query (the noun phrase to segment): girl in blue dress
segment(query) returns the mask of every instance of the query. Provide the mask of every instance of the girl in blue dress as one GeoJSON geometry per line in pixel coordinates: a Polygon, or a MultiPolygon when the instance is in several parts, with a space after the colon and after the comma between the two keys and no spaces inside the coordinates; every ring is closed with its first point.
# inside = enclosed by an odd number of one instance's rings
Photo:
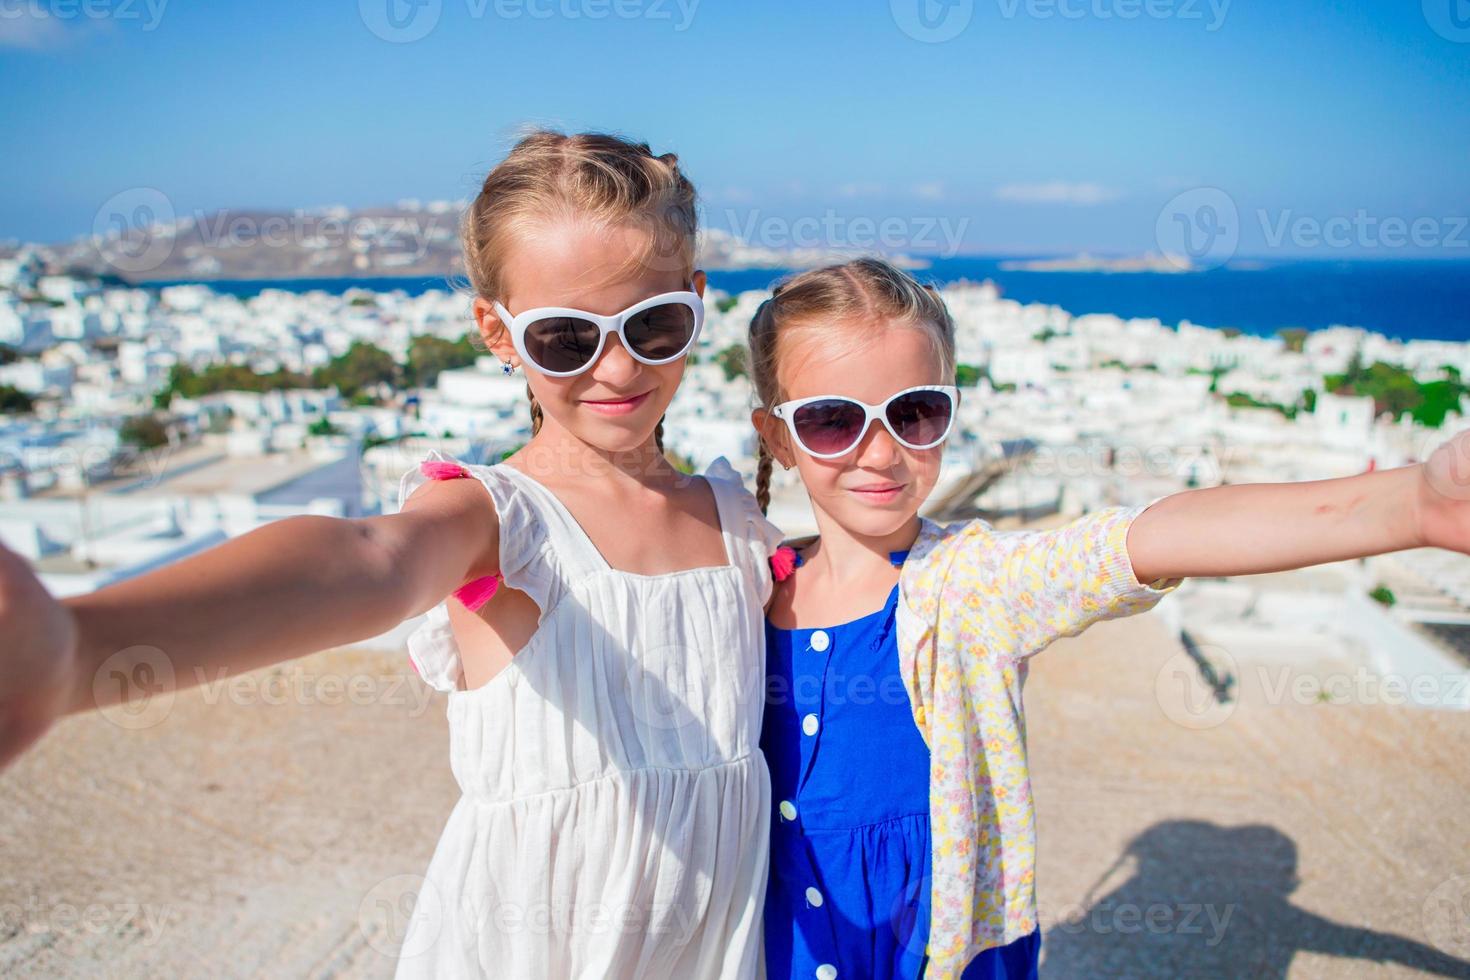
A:
{"type": "MultiPolygon", "coordinates": [[[[767,699],[761,742],[772,778],[772,850],[764,923],[766,967],[771,978],[917,978],[926,972],[933,875],[930,800],[930,750],[917,724],[900,671],[898,618],[900,575],[919,527],[913,482],[891,479],[904,447],[890,440],[875,448],[871,436],[833,460],[806,453],[802,463],[831,471],[842,466],[855,474],[828,496],[817,479],[807,482],[822,534],[782,549],[772,563],[778,585],[767,617],[767,699]]],[[[753,319],[750,340],[756,386],[762,402],[777,412],[753,418],[763,435],[757,497],[765,509],[773,459],[790,468],[802,449],[844,449],[815,445],[818,437],[782,431],[781,410],[803,419],[813,408],[778,397],[777,356],[799,362],[802,380],[810,379],[813,358],[776,341],[778,331],[799,338],[797,320],[821,316],[821,345],[847,355],[832,377],[845,377],[848,393],[867,395],[851,382],[887,389],[895,368],[911,367],[910,382],[952,381],[952,370],[931,376],[953,344],[952,327],[938,298],[884,263],[861,262],[806,274],[780,287],[753,319]],[[902,320],[901,306],[936,324],[941,356],[933,359],[931,338],[909,331],[893,331],[898,341],[920,339],[906,357],[889,342],[883,359],[856,334],[843,339],[836,322],[872,318],[874,292],[887,296],[887,315],[902,320]]],[[[1035,977],[1041,933],[1034,927],[1021,937],[979,953],[964,969],[965,978],[1035,977]]],[[[902,409],[921,414],[940,400],[932,391],[902,409]]],[[[926,443],[948,434],[944,429],[922,435],[926,443]]],[[[832,437],[838,426],[829,418],[825,434],[832,437]]]]}
{"type": "MultiPolygon", "coordinates": [[[[863,964],[859,972],[843,971],[846,976],[909,978],[923,974],[930,902],[929,751],[915,724],[899,671],[895,612],[899,598],[898,571],[909,552],[892,551],[893,583],[879,610],[833,626],[784,629],[767,620],[767,701],[762,738],[777,808],[772,821],[771,873],[764,912],[768,976],[836,978],[839,964],[863,964]]],[[[1041,935],[1036,931],[1003,947],[985,951],[964,971],[964,978],[1035,977],[1041,935]]],[[[797,569],[805,563],[801,551],[790,558],[797,569]]]]}
{"type": "Polygon", "coordinates": [[[777,586],[767,613],[767,694],[761,740],[772,778],[771,867],[764,916],[766,970],[772,978],[1034,977],[1041,953],[1034,888],[1035,831],[1021,695],[1029,659],[1059,637],[1075,635],[1097,621],[1146,611],[1188,576],[1242,576],[1428,545],[1470,552],[1470,433],[1446,443],[1425,463],[1334,480],[1213,487],[1160,497],[1141,506],[1104,508],[1053,530],[998,532],[979,519],[941,527],[917,515],[938,478],[942,448],[957,415],[954,324],[937,295],[883,261],[861,260],[802,274],[778,287],[752,320],[749,341],[761,454],[756,497],[766,509],[772,465],[798,466],[820,534],[779,551],[772,563],[777,586]]]}

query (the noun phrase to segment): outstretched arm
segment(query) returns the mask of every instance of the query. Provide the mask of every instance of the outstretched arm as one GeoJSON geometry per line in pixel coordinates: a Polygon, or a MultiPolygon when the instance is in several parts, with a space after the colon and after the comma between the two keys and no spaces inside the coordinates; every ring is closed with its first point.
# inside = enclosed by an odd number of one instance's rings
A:
{"type": "Polygon", "coordinates": [[[48,594],[19,557],[0,549],[0,763],[6,764],[61,714],[102,706],[98,697],[123,696],[117,685],[93,685],[94,674],[113,654],[134,650],[138,658],[165,656],[178,686],[192,685],[226,671],[248,670],[378,634],[433,605],[465,581],[497,572],[498,520],[479,481],[459,480],[426,485],[410,498],[401,514],[365,519],[298,517],[276,522],[161,570],[59,603],[48,594]]]}
{"type": "Polygon", "coordinates": [[[1470,553],[1470,431],[1445,443],[1423,464],[1332,480],[1229,486],[1187,491],[1160,498],[1141,508],[1108,508],[1052,530],[977,534],[975,560],[959,569],[973,568],[974,578],[957,591],[972,594],[978,607],[999,606],[1003,596],[1008,633],[978,645],[1004,647],[1020,658],[1033,655],[1061,636],[1074,636],[1099,620],[1134,614],[1150,607],[1187,577],[1239,575],[1289,569],[1425,545],[1470,553]],[[988,592],[998,598],[994,604],[983,598],[988,592]]]}
{"type": "Polygon", "coordinates": [[[1426,463],[1331,480],[1225,486],[1181,492],[1158,501],[1136,519],[1128,536],[1128,553],[1139,581],[1178,577],[1240,575],[1285,570],[1425,545],[1470,552],[1470,431],[1443,444],[1426,463]]]}
{"type": "Polygon", "coordinates": [[[1162,505],[1162,500],[1135,507],[1109,507],[1049,530],[994,532],[981,527],[974,561],[963,565],[973,578],[961,589],[979,609],[994,611],[994,617],[979,616],[980,623],[991,622],[1001,632],[975,642],[979,649],[1001,649],[1018,658],[1030,657],[1060,637],[1077,635],[1098,621],[1145,612],[1181,584],[1182,578],[1137,578],[1129,553],[1133,528],[1154,508],[1162,505]]]}

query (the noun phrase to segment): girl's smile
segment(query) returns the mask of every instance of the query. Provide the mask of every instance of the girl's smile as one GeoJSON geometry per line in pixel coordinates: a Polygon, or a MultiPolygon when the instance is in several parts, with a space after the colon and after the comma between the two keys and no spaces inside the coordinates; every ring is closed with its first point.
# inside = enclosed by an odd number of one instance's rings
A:
{"type": "Polygon", "coordinates": [[[589,399],[582,399],[580,403],[599,414],[613,416],[630,414],[636,411],[647,401],[654,389],[650,389],[641,393],[621,398],[593,400],[589,399]]]}
{"type": "Polygon", "coordinates": [[[869,504],[876,505],[887,504],[899,498],[908,484],[900,483],[884,482],[886,483],[875,483],[849,488],[849,492],[857,499],[869,504]]]}

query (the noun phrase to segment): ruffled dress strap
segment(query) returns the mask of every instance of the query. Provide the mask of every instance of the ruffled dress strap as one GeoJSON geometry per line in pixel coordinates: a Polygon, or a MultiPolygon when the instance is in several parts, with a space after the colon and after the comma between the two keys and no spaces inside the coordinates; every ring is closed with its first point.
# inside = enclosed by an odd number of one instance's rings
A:
{"type": "Polygon", "coordinates": [[[460,655],[449,622],[447,601],[458,601],[473,611],[489,600],[501,583],[524,592],[537,602],[544,615],[557,596],[558,575],[545,544],[546,525],[532,491],[525,489],[504,465],[489,466],[465,464],[435,449],[418,466],[405,473],[400,483],[399,502],[400,509],[416,489],[429,482],[457,479],[478,479],[486,489],[499,518],[499,569],[497,574],[465,583],[448,598],[428,611],[422,624],[408,638],[408,654],[413,665],[426,682],[439,691],[458,690],[462,674],[460,655]]]}
{"type": "Polygon", "coordinates": [[[710,463],[703,474],[716,494],[720,509],[727,547],[733,561],[741,567],[751,582],[763,607],[769,600],[773,589],[773,572],[771,562],[783,540],[782,531],[762,513],[754,495],[747,490],[740,474],[722,455],[710,463]]]}

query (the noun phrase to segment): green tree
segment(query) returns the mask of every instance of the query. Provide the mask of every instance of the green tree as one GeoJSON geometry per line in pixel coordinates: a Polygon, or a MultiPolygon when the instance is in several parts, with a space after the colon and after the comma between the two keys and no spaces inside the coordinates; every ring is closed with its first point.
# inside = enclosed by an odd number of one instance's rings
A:
{"type": "Polygon", "coordinates": [[[973,387],[977,386],[981,378],[987,375],[985,370],[978,366],[966,364],[956,364],[956,386],[961,387],[973,387]]]}
{"type": "Polygon", "coordinates": [[[225,391],[263,392],[308,387],[312,381],[305,376],[280,369],[262,374],[246,366],[232,363],[215,363],[197,371],[186,365],[177,364],[172,367],[165,385],[154,397],[155,408],[166,410],[174,395],[194,399],[225,391]]]}
{"type": "Polygon", "coordinates": [[[1283,328],[1277,331],[1279,337],[1283,340],[1284,346],[1287,351],[1298,353],[1304,352],[1305,344],[1308,335],[1308,331],[1302,328],[1283,328]]]}
{"type": "Polygon", "coordinates": [[[1391,414],[1396,421],[1407,412],[1416,422],[1429,427],[1439,427],[1450,412],[1460,412],[1463,397],[1470,391],[1458,378],[1458,374],[1447,371],[1444,379],[1419,383],[1407,369],[1380,361],[1365,369],[1356,353],[1344,374],[1326,375],[1324,384],[1328,391],[1338,394],[1370,397],[1374,400],[1375,414],[1391,414]]]}
{"type": "Polygon", "coordinates": [[[340,435],[342,430],[332,423],[328,417],[322,416],[311,423],[308,427],[308,434],[314,436],[327,436],[340,435]]]}
{"type": "Polygon", "coordinates": [[[145,414],[131,417],[123,421],[119,429],[119,437],[122,442],[144,449],[154,448],[168,443],[168,431],[163,422],[157,417],[151,414],[145,414]]]}
{"type": "Polygon", "coordinates": [[[1461,413],[1461,401],[1468,390],[1457,380],[1448,379],[1421,384],[1419,388],[1422,398],[1419,404],[1413,407],[1412,414],[1416,422],[1427,427],[1436,428],[1442,426],[1447,415],[1452,412],[1461,413]]]}
{"type": "Polygon", "coordinates": [[[727,381],[732,381],[737,377],[748,376],[746,348],[742,345],[730,345],[718,352],[714,358],[715,362],[722,368],[727,381]]]}
{"type": "Polygon", "coordinates": [[[480,353],[474,346],[467,335],[455,341],[451,341],[431,335],[421,335],[413,337],[409,346],[405,371],[405,384],[414,387],[427,387],[433,385],[442,371],[462,368],[473,364],[480,353]]]}
{"type": "Polygon", "coordinates": [[[727,313],[738,304],[738,297],[734,296],[726,296],[717,301],[716,306],[719,312],[723,313],[727,313]]]}
{"type": "Polygon", "coordinates": [[[1275,410],[1288,419],[1294,419],[1297,412],[1297,405],[1289,406],[1274,402],[1262,401],[1247,393],[1237,391],[1226,395],[1226,403],[1232,407],[1262,408],[1275,410]]]}
{"type": "Polygon", "coordinates": [[[354,400],[357,395],[369,395],[366,389],[393,384],[399,376],[398,366],[390,354],[370,342],[354,341],[347,351],[316,371],[315,380],[318,385],[324,387],[335,387],[344,398],[354,400]]]}
{"type": "Polygon", "coordinates": [[[19,414],[30,414],[34,409],[34,399],[24,392],[10,385],[0,385],[0,414],[12,415],[19,414]]]}

